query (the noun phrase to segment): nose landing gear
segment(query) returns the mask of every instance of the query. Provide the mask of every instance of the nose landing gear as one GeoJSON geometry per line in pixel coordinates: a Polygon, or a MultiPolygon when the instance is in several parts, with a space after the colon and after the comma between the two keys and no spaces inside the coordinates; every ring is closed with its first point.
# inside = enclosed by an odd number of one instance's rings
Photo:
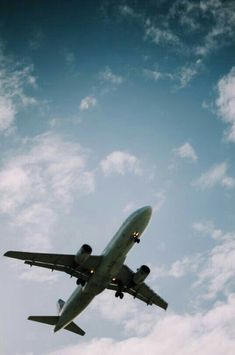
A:
{"type": "Polygon", "coordinates": [[[134,240],[135,243],[140,243],[139,233],[140,234],[138,231],[135,231],[131,236],[134,240]]]}

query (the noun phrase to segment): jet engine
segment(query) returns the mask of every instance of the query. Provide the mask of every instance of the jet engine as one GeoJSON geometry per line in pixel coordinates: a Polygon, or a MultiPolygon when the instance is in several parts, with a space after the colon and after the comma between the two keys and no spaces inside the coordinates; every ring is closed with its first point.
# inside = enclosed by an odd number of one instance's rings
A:
{"type": "Polygon", "coordinates": [[[92,248],[87,244],[84,244],[79,250],[75,256],[75,262],[79,265],[80,265],[84,264],[87,259],[88,259],[92,252],[92,248]]]}
{"type": "Polygon", "coordinates": [[[141,267],[137,269],[136,273],[134,273],[133,278],[132,280],[135,285],[143,283],[145,279],[146,279],[150,272],[150,268],[148,266],[144,265],[141,266],[141,267]]]}

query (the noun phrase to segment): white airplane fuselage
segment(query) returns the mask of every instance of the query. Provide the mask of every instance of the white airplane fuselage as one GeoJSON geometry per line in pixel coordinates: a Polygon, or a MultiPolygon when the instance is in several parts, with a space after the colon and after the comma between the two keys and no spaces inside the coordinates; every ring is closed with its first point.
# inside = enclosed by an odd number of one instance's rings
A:
{"type": "Polygon", "coordinates": [[[117,276],[122,266],[129,251],[135,243],[135,237],[139,238],[147,226],[151,217],[152,210],[150,206],[146,206],[137,210],[128,217],[119,229],[102,253],[102,260],[100,264],[94,272],[91,269],[91,275],[84,287],[80,285],[77,287],[64,305],[61,311],[59,320],[54,329],[55,332],[65,327],[86,308],[96,295],[102,292],[106,288],[113,278],[117,276]]]}

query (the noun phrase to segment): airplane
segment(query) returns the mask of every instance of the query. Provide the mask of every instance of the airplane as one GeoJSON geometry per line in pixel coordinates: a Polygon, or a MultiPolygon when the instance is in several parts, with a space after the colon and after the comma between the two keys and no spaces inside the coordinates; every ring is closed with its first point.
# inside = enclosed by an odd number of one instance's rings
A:
{"type": "Polygon", "coordinates": [[[64,272],[77,279],[77,287],[65,303],[62,299],[57,300],[58,316],[29,316],[28,319],[34,321],[54,326],[54,332],[64,329],[83,336],[86,333],[77,325],[73,321],[90,303],[95,297],[106,289],[115,290],[115,297],[122,299],[125,292],[149,305],[156,305],[166,310],[169,304],[164,300],[148,286],[144,282],[150,272],[150,268],[143,264],[136,272],[132,271],[129,267],[124,264],[127,254],[134,244],[140,242],[140,237],[150,221],[152,210],[151,206],[145,206],[135,211],[127,218],[104,250],[100,256],[91,255],[92,249],[88,244],[84,244],[75,255],[71,254],[58,254],[38,253],[15,251],[8,251],[3,256],[24,260],[26,264],[64,272]]]}

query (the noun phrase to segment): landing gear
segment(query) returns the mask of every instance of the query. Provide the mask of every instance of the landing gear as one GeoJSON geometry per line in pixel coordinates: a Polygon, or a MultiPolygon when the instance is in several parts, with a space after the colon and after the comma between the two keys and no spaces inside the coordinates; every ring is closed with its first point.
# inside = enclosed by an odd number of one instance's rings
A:
{"type": "Polygon", "coordinates": [[[79,278],[78,278],[76,282],[77,285],[85,286],[85,283],[87,283],[83,280],[79,278]]]}
{"type": "Polygon", "coordinates": [[[137,231],[133,233],[131,237],[133,238],[135,243],[140,243],[139,234],[139,232],[137,231]]]}
{"type": "Polygon", "coordinates": [[[123,299],[124,295],[123,292],[119,291],[116,291],[115,296],[115,297],[119,298],[118,297],[121,299],[123,299]]]}

